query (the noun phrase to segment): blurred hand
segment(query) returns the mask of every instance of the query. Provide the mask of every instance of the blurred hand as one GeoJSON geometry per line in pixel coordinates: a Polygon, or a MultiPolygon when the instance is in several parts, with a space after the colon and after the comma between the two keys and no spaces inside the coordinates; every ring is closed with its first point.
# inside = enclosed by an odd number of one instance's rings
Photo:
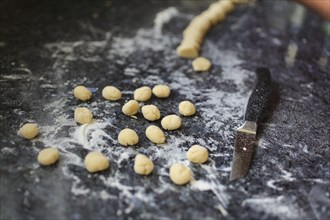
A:
{"type": "Polygon", "coordinates": [[[330,21],[330,0],[296,0],[296,1],[301,3],[307,7],[311,9],[327,20],[330,21]]]}

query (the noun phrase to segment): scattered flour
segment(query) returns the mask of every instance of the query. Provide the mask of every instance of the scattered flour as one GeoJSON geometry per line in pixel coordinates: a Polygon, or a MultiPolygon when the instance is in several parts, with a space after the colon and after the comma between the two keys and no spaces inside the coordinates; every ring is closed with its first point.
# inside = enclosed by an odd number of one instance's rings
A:
{"type": "MultiPolygon", "coordinates": [[[[156,167],[156,172],[159,179],[158,184],[154,190],[160,193],[167,191],[178,191],[168,179],[168,170],[171,164],[179,162],[189,166],[189,162],[186,158],[186,150],[183,146],[197,143],[208,147],[211,158],[209,164],[202,165],[201,169],[207,174],[199,179],[195,179],[188,187],[197,191],[211,191],[219,201],[213,206],[224,216],[228,215],[227,209],[231,198],[227,192],[227,187],[219,181],[219,175],[229,175],[230,169],[228,164],[218,167],[211,157],[231,157],[228,153],[219,152],[219,147],[229,149],[233,148],[226,143],[233,139],[233,130],[229,122],[242,120],[245,105],[247,101],[249,88],[243,82],[254,74],[244,70],[239,66],[242,62],[235,53],[228,51],[219,51],[215,45],[207,41],[205,51],[207,56],[212,57],[215,65],[222,65],[222,75],[213,79],[220,83],[229,79],[237,88],[237,92],[229,92],[213,87],[200,89],[198,84],[203,82],[203,78],[192,78],[181,69],[174,70],[170,77],[169,86],[185,99],[194,100],[198,98],[204,101],[196,104],[198,111],[206,129],[221,136],[223,142],[210,138],[206,140],[200,137],[190,136],[179,132],[175,135],[168,135],[166,142],[161,147],[146,142],[143,148],[125,148],[118,145],[116,138],[120,129],[113,125],[115,119],[109,118],[95,121],[88,125],[77,126],[71,115],[60,111],[68,104],[67,100],[60,99],[52,102],[43,108],[47,111],[51,111],[54,120],[52,124],[43,126],[42,135],[39,140],[50,146],[56,147],[64,154],[62,171],[68,178],[72,179],[73,183],[71,191],[73,195],[86,195],[104,200],[121,198],[131,204],[124,210],[118,211],[117,215],[128,214],[134,210],[136,204],[143,203],[156,207],[154,193],[146,193],[144,186],[132,186],[126,173],[121,171],[120,167],[134,164],[129,160],[139,153],[148,154],[153,160],[161,161],[162,166],[156,167]],[[120,195],[112,194],[106,190],[94,191],[88,188],[76,173],[70,170],[67,165],[83,166],[83,158],[75,153],[75,149],[81,149],[102,151],[109,159],[119,167],[115,171],[111,171],[111,175],[100,175],[95,177],[103,183],[106,188],[116,188],[120,195]],[[68,137],[60,137],[60,133],[63,127],[70,127],[68,137]],[[115,133],[108,133],[104,130],[110,126],[114,129],[115,133]],[[234,108],[239,112],[235,115],[232,114],[234,108]]],[[[101,58],[97,55],[97,51],[106,51],[107,55],[106,59],[111,60],[120,64],[127,57],[138,51],[151,50],[155,52],[160,51],[165,51],[170,59],[176,60],[175,51],[171,50],[180,39],[176,36],[171,36],[162,34],[163,25],[173,17],[178,15],[177,9],[171,7],[160,12],[156,15],[153,29],[139,29],[133,38],[111,37],[110,33],[105,34],[105,39],[101,41],[86,41],[51,43],[46,44],[45,48],[52,52],[55,62],[53,66],[53,74],[58,74],[59,82],[64,85],[68,85],[61,81],[61,75],[65,74],[68,63],[81,59],[88,62],[99,62],[101,58]],[[77,47],[82,47],[91,55],[83,59],[76,52],[77,47]]],[[[134,82],[139,82],[145,85],[152,85],[156,83],[168,83],[160,77],[158,69],[148,69],[149,76],[141,79],[137,77],[141,70],[133,65],[124,69],[123,74],[133,78],[134,82]]],[[[100,109],[97,102],[92,102],[93,111],[100,111],[104,114],[113,113],[110,108],[100,109]]],[[[260,206],[264,206],[262,200],[245,200],[246,205],[260,202],[260,206]]],[[[115,106],[119,103],[107,103],[106,106],[115,106]]],[[[51,84],[44,84],[45,88],[52,88],[51,84]]],[[[132,94],[132,91],[123,91],[123,94],[132,94]]],[[[269,199],[269,204],[279,201],[269,199]]],[[[167,67],[171,67],[173,62],[169,62],[167,67]]],[[[285,178],[290,178],[287,173],[285,178]]],[[[293,212],[292,216],[296,216],[293,212]]]]}

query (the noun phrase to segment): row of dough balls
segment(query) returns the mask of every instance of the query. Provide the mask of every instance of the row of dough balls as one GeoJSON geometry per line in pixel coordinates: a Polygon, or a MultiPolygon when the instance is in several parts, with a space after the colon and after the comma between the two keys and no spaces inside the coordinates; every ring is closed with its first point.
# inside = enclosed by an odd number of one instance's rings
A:
{"type": "MultiPolygon", "coordinates": [[[[156,97],[161,98],[167,98],[170,94],[170,88],[166,85],[161,84],[154,86],[152,90],[149,86],[144,86],[139,88],[134,91],[134,100],[139,101],[146,101],[150,99],[153,93],[156,97]]],[[[114,86],[107,86],[103,88],[102,93],[103,98],[104,98],[111,101],[116,101],[121,99],[122,98],[122,94],[120,90],[114,86]]],[[[87,88],[84,86],[79,86],[75,87],[73,91],[74,97],[82,101],[86,101],[91,99],[92,95],[91,91],[87,88]]]]}
{"type": "MultiPolygon", "coordinates": [[[[101,152],[89,152],[85,158],[85,167],[90,172],[96,172],[104,170],[109,167],[109,160],[101,152]]],[[[170,166],[170,177],[173,182],[178,185],[182,185],[188,183],[192,178],[192,173],[190,169],[182,164],[177,163],[170,166]]],[[[144,175],[148,175],[154,170],[154,164],[149,158],[139,153],[135,158],[134,166],[134,170],[137,174],[144,175]]],[[[193,163],[203,164],[208,160],[208,152],[206,148],[199,145],[193,145],[188,151],[186,155],[188,160],[193,163]]],[[[37,159],[40,164],[46,166],[54,164],[59,158],[59,151],[54,148],[45,148],[39,152],[37,159]]],[[[125,146],[137,144],[139,139],[135,131],[131,129],[124,129],[119,133],[118,137],[119,143],[125,146]]],[[[163,143],[165,139],[164,135],[158,127],[152,125],[147,128],[146,133],[147,137],[154,143],[163,143]]],[[[32,139],[38,135],[38,128],[36,124],[28,123],[21,127],[20,132],[22,136],[28,139],[32,139]]]]}
{"type": "MultiPolygon", "coordinates": [[[[85,158],[85,167],[90,172],[97,172],[109,168],[109,161],[101,152],[90,152],[85,158]]],[[[179,185],[189,182],[192,176],[189,167],[187,172],[184,171],[181,164],[174,164],[170,169],[170,177],[172,181],[179,185]],[[186,174],[190,172],[190,176],[186,174]]],[[[134,170],[135,172],[142,175],[148,175],[153,171],[154,167],[153,162],[146,156],[140,154],[135,157],[134,170]]],[[[46,166],[53,164],[59,159],[59,151],[54,148],[45,148],[39,152],[37,160],[40,164],[46,166]]],[[[118,140],[121,145],[128,146],[138,144],[139,137],[134,130],[126,128],[121,131],[118,136],[118,140]]],[[[165,136],[161,129],[156,126],[152,125],[146,129],[146,135],[149,140],[155,143],[160,144],[165,142],[165,136]]],[[[84,107],[75,109],[74,117],[77,122],[81,124],[91,123],[93,116],[92,112],[87,108],[84,107]]],[[[180,117],[175,115],[168,115],[162,119],[161,124],[164,129],[169,130],[173,130],[178,129],[181,125],[182,121],[180,117]]],[[[38,135],[39,131],[37,124],[33,123],[27,123],[20,128],[20,135],[27,139],[33,139],[38,135]]],[[[155,105],[146,105],[142,107],[142,113],[146,119],[152,121],[160,118],[160,111],[155,105]]],[[[184,101],[179,104],[179,111],[181,115],[188,116],[195,114],[196,110],[195,105],[188,101],[184,101]]],[[[79,86],[74,89],[74,96],[82,100],[87,100],[91,98],[91,93],[85,86],[79,86]]],[[[147,97],[151,98],[151,89],[145,86],[134,91],[134,99],[141,100],[146,100],[147,97]]],[[[169,96],[170,92],[169,87],[162,85],[158,85],[153,88],[153,93],[162,98],[169,96]]],[[[187,156],[190,161],[200,163],[201,158],[205,158],[205,153],[200,152],[199,157],[193,149],[199,145],[195,145],[188,151],[187,156]],[[199,159],[196,160],[196,154],[199,159]]],[[[111,87],[110,89],[114,89],[111,94],[117,93],[117,100],[121,95],[121,91],[114,87],[111,87]]],[[[109,86],[103,89],[103,94],[104,98],[107,94],[104,90],[109,92],[109,86]]],[[[139,104],[134,100],[130,100],[135,104],[137,103],[138,107],[135,113],[139,110],[139,104]]],[[[206,159],[201,160],[207,161],[208,154],[205,147],[206,153],[206,159]]],[[[111,99],[107,96],[109,100],[115,100],[114,96],[111,99]]]]}
{"type": "MultiPolygon", "coordinates": [[[[108,169],[110,165],[109,160],[106,156],[99,152],[95,151],[88,153],[85,158],[84,161],[85,168],[90,172],[93,173],[101,171],[108,169]]],[[[180,163],[176,163],[171,165],[169,174],[170,178],[174,183],[178,185],[182,185],[186,184],[191,181],[192,177],[192,172],[190,168],[180,163]]],[[[134,173],[141,175],[148,175],[152,173],[154,169],[154,164],[152,160],[145,155],[141,154],[137,154],[134,161],[134,173]]],[[[208,159],[208,152],[206,148],[199,145],[194,145],[187,151],[186,156],[190,162],[200,164],[205,163],[208,159]]],[[[60,155],[58,149],[52,148],[45,148],[39,152],[37,159],[41,165],[48,166],[53,164],[58,161],[60,155]]]]}

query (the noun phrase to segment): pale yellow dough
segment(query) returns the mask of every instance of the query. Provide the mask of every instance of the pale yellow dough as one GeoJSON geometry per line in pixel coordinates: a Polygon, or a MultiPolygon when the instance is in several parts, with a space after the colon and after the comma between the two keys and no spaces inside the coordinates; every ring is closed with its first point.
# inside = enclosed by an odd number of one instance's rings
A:
{"type": "Polygon", "coordinates": [[[205,163],[208,159],[208,151],[205,147],[198,145],[193,145],[193,146],[189,148],[186,155],[188,160],[193,163],[197,163],[200,164],[205,163]]]}
{"type": "Polygon", "coordinates": [[[88,124],[92,122],[93,116],[92,112],[89,109],[85,107],[79,107],[75,110],[74,115],[75,121],[81,124],[88,124]]]}
{"type": "Polygon", "coordinates": [[[168,130],[174,130],[180,128],[181,124],[182,124],[182,120],[179,116],[175,115],[167,115],[169,116],[165,116],[161,121],[161,127],[162,125],[163,129],[168,130]]]}
{"type": "Polygon", "coordinates": [[[134,169],[135,173],[139,174],[140,175],[148,175],[152,173],[154,169],[154,165],[153,161],[146,156],[142,154],[137,154],[139,155],[136,155],[134,163],[134,169]]]}
{"type": "Polygon", "coordinates": [[[169,86],[161,84],[154,86],[152,90],[152,92],[156,97],[161,98],[165,98],[169,97],[171,90],[169,86]]]}
{"type": "Polygon", "coordinates": [[[165,142],[165,136],[162,130],[158,127],[154,125],[150,125],[146,130],[146,135],[148,139],[152,142],[157,144],[161,144],[165,142]]]}
{"type": "Polygon", "coordinates": [[[86,155],[84,163],[87,170],[92,173],[102,171],[108,168],[109,166],[109,162],[108,158],[101,153],[99,152],[91,152],[86,155]]]}
{"type": "Polygon", "coordinates": [[[33,123],[26,123],[28,124],[24,124],[20,129],[19,132],[22,137],[30,140],[31,139],[35,138],[38,135],[39,131],[37,124],[33,123]]]}
{"type": "Polygon", "coordinates": [[[170,168],[170,178],[174,183],[178,185],[182,185],[186,184],[191,181],[192,177],[192,174],[191,169],[180,163],[175,163],[177,164],[173,164],[170,168]]]}
{"type": "Polygon", "coordinates": [[[122,112],[126,115],[130,116],[135,115],[138,111],[140,107],[138,102],[134,100],[131,100],[129,101],[123,105],[122,110],[122,112]]]}
{"type": "Polygon", "coordinates": [[[137,134],[134,130],[128,128],[121,130],[118,136],[118,141],[121,145],[126,146],[131,146],[137,144],[139,140],[139,138],[137,134]]]}
{"type": "Polygon", "coordinates": [[[92,94],[86,87],[82,86],[79,86],[75,87],[73,91],[74,95],[74,97],[78,99],[83,101],[87,101],[87,100],[91,99],[92,95],[92,94]]]}
{"type": "Polygon", "coordinates": [[[179,113],[184,116],[190,116],[195,114],[196,112],[196,108],[194,104],[189,101],[182,101],[181,103],[180,101],[179,108],[179,113]]]}
{"type": "Polygon", "coordinates": [[[144,118],[150,121],[154,121],[159,119],[160,117],[160,112],[157,106],[153,105],[147,105],[143,106],[141,110],[142,110],[142,115],[143,113],[144,118]]]}
{"type": "Polygon", "coordinates": [[[222,0],[211,4],[208,9],[203,12],[192,19],[188,26],[187,26],[183,32],[183,39],[180,45],[176,49],[177,53],[180,57],[187,58],[195,58],[199,56],[199,51],[203,42],[205,36],[212,26],[216,25],[217,23],[221,21],[234,9],[234,5],[232,1],[228,0],[222,0]]]}
{"type": "Polygon", "coordinates": [[[59,159],[59,151],[57,149],[53,148],[46,148],[42,150],[41,150],[38,155],[37,159],[40,164],[46,166],[53,164],[59,159]]]}
{"type": "Polygon", "coordinates": [[[193,58],[198,57],[198,49],[193,45],[195,44],[182,44],[178,47],[177,47],[176,51],[178,55],[179,56],[183,58],[193,58]]]}
{"type": "Polygon", "coordinates": [[[134,91],[134,99],[138,101],[142,101],[143,102],[149,100],[151,98],[152,92],[151,88],[147,86],[144,86],[139,88],[134,91]]]}
{"type": "Polygon", "coordinates": [[[121,99],[122,95],[120,90],[117,88],[113,86],[106,86],[102,91],[102,96],[106,99],[112,101],[117,101],[117,100],[121,99]]]}
{"type": "Polygon", "coordinates": [[[193,69],[193,70],[198,72],[203,71],[208,71],[211,67],[211,62],[207,59],[203,57],[199,57],[195,59],[194,59],[192,63],[193,69]]]}

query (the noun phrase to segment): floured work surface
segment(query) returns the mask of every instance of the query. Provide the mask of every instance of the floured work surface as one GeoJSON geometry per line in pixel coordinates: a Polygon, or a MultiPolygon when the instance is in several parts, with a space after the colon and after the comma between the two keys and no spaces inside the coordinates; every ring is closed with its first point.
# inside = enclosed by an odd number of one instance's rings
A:
{"type": "MultiPolygon", "coordinates": [[[[212,29],[206,37],[200,54],[212,60],[212,70],[204,73],[195,73],[191,67],[191,60],[178,59],[175,50],[181,39],[181,33],[192,17],[208,7],[208,2],[184,1],[177,3],[173,1],[131,1],[123,3],[117,1],[69,3],[65,2],[48,2],[26,5],[13,1],[5,1],[2,5],[0,22],[2,29],[0,36],[1,74],[0,82],[1,88],[1,219],[31,219],[51,216],[58,219],[115,218],[174,218],[178,219],[231,217],[236,218],[275,218],[280,219],[327,218],[329,206],[329,193],[326,189],[329,185],[329,141],[326,122],[329,118],[329,76],[325,72],[329,65],[324,57],[325,37],[321,20],[309,13],[304,14],[292,4],[267,1],[254,5],[240,6],[223,22],[212,29]],[[271,116],[268,121],[260,126],[259,143],[249,175],[236,182],[229,182],[230,165],[233,151],[235,128],[242,123],[245,106],[255,80],[253,72],[258,65],[267,65],[271,70],[276,84],[271,116]],[[183,127],[167,136],[167,143],[160,147],[148,141],[142,134],[149,124],[139,112],[136,119],[120,114],[122,103],[132,97],[134,89],[146,85],[151,87],[162,83],[169,85],[172,90],[169,99],[161,100],[154,97],[146,103],[158,105],[163,115],[178,113],[177,104],[184,100],[191,100],[196,104],[197,114],[189,118],[183,118],[183,127]],[[91,150],[100,150],[110,158],[110,170],[97,174],[90,174],[83,167],[83,158],[91,150]],[[184,187],[172,184],[168,174],[170,165],[179,161],[190,167],[194,174],[194,181],[184,187]],[[155,164],[155,170],[149,177],[134,174],[133,159],[138,152],[150,156],[155,164]],[[204,165],[190,164],[185,158],[186,150],[195,143],[209,148],[209,161],[204,165]],[[61,153],[61,159],[55,166],[41,168],[36,160],[39,150],[45,147],[57,147],[61,153]],[[141,139],[137,147],[124,148],[117,143],[117,133],[126,126],[132,127],[139,132],[141,139]],[[27,119],[35,120],[41,128],[39,138],[33,141],[24,140],[17,135],[18,127],[27,119]],[[77,106],[90,108],[97,123],[79,128],[73,118],[73,111],[77,106]],[[110,102],[102,98],[102,88],[107,85],[113,85],[123,90],[123,99],[117,102],[110,102]],[[72,88],[80,83],[93,91],[93,99],[85,103],[73,99],[72,88]]],[[[160,121],[151,124],[160,125],[160,121]]]]}

